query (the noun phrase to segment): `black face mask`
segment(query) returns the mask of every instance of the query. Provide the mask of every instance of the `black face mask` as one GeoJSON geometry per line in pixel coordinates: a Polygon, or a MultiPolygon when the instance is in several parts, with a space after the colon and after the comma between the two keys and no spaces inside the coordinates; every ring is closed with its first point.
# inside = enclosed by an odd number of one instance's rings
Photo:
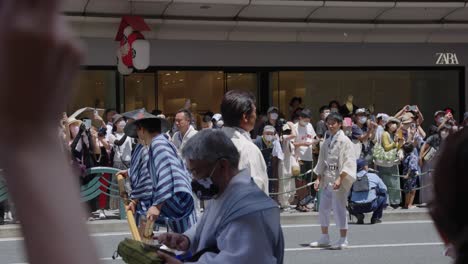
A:
{"type": "Polygon", "coordinates": [[[191,183],[193,193],[197,196],[198,199],[203,200],[210,200],[216,198],[219,192],[219,188],[212,182],[211,177],[208,178],[200,180],[193,180],[191,183]]]}
{"type": "Polygon", "coordinates": [[[216,168],[217,163],[214,168],[212,170],[208,178],[206,178],[198,180],[192,180],[191,184],[192,188],[192,192],[201,200],[210,200],[216,198],[219,192],[219,188],[214,184],[212,180],[212,176],[216,168]]]}

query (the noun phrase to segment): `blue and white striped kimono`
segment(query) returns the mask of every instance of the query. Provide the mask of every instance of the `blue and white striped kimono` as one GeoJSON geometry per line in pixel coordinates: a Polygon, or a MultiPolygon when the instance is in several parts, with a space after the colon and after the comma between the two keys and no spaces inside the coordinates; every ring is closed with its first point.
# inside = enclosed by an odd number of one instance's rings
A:
{"type": "Polygon", "coordinates": [[[161,209],[161,214],[158,222],[164,222],[167,220],[169,227],[173,232],[180,233],[184,232],[196,223],[196,214],[194,208],[194,201],[192,196],[191,183],[191,177],[183,162],[179,157],[175,147],[164,135],[159,135],[153,139],[149,151],[149,161],[148,165],[150,174],[153,182],[152,206],[156,206],[164,203],[161,209]]]}
{"type": "Polygon", "coordinates": [[[149,159],[148,152],[147,148],[140,144],[137,144],[132,154],[131,161],[131,165],[128,172],[131,186],[132,190],[130,195],[130,199],[136,199],[140,202],[137,206],[137,214],[140,216],[145,216],[147,211],[152,204],[152,180],[148,170],[148,163],[149,159]]]}

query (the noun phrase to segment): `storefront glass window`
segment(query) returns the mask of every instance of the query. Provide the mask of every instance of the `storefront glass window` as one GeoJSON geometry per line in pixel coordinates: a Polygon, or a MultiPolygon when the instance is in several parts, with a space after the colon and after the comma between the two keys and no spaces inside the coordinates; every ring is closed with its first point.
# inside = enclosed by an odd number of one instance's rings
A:
{"type": "Polygon", "coordinates": [[[153,111],[156,107],[156,75],[153,73],[138,73],[125,77],[125,100],[124,98],[125,106],[125,111],[130,111],[135,109],[144,108],[149,112],[153,111]]]}
{"type": "Polygon", "coordinates": [[[71,102],[68,106],[67,109],[68,114],[71,114],[77,110],[84,107],[107,108],[116,108],[116,72],[111,70],[81,70],[78,75],[74,83],[75,87],[75,92],[71,102]]]}
{"type": "Polygon", "coordinates": [[[313,119],[318,120],[320,107],[327,104],[332,100],[337,100],[343,105],[348,95],[354,95],[354,104],[359,107],[369,108],[372,103],[375,109],[375,113],[382,113],[394,114],[402,107],[406,105],[418,105],[426,120],[425,125],[429,125],[433,121],[432,116],[435,111],[447,107],[452,107],[456,113],[456,118],[459,118],[459,80],[458,71],[439,70],[423,71],[414,70],[410,71],[282,71],[271,74],[271,92],[273,105],[279,107],[281,112],[286,116],[290,115],[289,103],[292,97],[302,97],[302,107],[310,108],[314,115],[313,119]]]}
{"type": "Polygon", "coordinates": [[[220,111],[220,106],[224,93],[224,73],[217,71],[158,71],[158,107],[168,118],[173,118],[178,110],[184,108],[190,108],[195,117],[199,126],[203,114],[209,111],[216,113],[220,111]]]}
{"type": "Polygon", "coordinates": [[[253,95],[258,96],[257,85],[257,74],[255,73],[226,73],[226,76],[227,90],[242,90],[251,92],[253,95]]]}

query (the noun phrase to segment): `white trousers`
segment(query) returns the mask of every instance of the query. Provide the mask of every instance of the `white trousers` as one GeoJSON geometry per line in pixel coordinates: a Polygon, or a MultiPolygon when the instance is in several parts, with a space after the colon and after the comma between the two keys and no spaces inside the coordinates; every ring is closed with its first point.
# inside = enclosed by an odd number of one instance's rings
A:
{"type": "Polygon", "coordinates": [[[339,229],[348,229],[348,225],[347,210],[345,205],[340,199],[336,191],[334,191],[332,186],[327,186],[321,190],[320,198],[319,211],[319,215],[320,223],[322,227],[328,227],[330,224],[330,216],[332,209],[334,215],[335,223],[339,229]]]}

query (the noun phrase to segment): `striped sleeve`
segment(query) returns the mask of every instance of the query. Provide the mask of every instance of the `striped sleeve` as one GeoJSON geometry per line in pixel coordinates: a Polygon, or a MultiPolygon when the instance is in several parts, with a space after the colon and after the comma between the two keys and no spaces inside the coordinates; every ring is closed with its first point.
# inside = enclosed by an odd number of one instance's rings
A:
{"type": "Polygon", "coordinates": [[[131,166],[129,170],[129,174],[132,190],[130,197],[132,199],[146,200],[151,199],[152,195],[152,182],[147,166],[149,158],[147,149],[142,145],[138,144],[135,149],[132,155],[131,166]]]}
{"type": "Polygon", "coordinates": [[[191,179],[182,161],[178,156],[176,148],[166,138],[159,136],[153,140],[149,154],[150,160],[149,165],[150,173],[153,183],[153,205],[158,205],[167,201],[170,203],[175,202],[180,206],[184,199],[183,195],[178,195],[181,193],[187,193],[191,197],[191,179]],[[177,197],[182,197],[180,201],[175,198],[177,197]]]}

